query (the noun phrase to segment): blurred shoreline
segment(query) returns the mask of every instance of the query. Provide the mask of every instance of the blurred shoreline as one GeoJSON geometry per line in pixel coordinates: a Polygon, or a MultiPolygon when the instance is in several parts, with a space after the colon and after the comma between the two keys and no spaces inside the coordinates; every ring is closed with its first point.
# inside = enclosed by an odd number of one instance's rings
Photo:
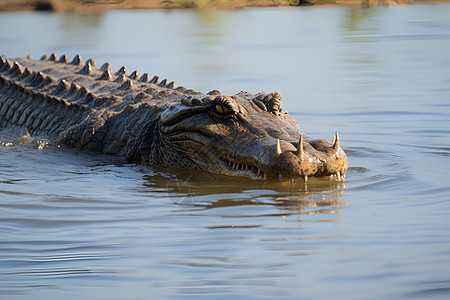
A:
{"type": "Polygon", "coordinates": [[[63,12],[86,13],[97,13],[111,10],[128,9],[203,9],[207,10],[216,9],[241,9],[249,7],[271,7],[294,6],[338,6],[361,7],[388,6],[405,5],[417,3],[435,3],[450,2],[450,0],[13,0],[0,0],[0,12],[25,11],[46,11],[63,12]]]}

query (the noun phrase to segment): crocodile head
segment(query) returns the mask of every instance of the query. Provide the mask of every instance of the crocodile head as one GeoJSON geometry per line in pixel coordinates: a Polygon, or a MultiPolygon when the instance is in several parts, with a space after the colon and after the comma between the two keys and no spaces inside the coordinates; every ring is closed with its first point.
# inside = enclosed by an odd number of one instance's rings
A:
{"type": "Polygon", "coordinates": [[[309,176],[336,176],[338,180],[344,179],[348,164],[346,155],[339,145],[339,137],[336,133],[332,142],[321,139],[314,139],[303,134],[298,124],[281,106],[281,97],[279,93],[253,95],[241,93],[234,96],[210,95],[201,97],[189,96],[182,98],[180,102],[169,107],[161,115],[157,130],[160,137],[158,146],[160,150],[159,157],[163,157],[168,167],[187,167],[232,176],[244,176],[253,179],[278,178],[303,178],[307,180],[309,176]]]}

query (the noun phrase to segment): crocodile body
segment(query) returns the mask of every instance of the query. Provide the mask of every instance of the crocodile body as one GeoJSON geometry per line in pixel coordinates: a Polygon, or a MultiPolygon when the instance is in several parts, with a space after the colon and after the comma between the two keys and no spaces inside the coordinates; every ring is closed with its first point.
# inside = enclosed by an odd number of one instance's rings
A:
{"type": "Polygon", "coordinates": [[[309,176],[332,176],[340,180],[344,180],[348,164],[346,155],[340,146],[337,131],[332,141],[311,138],[302,133],[298,124],[281,106],[281,94],[275,93],[254,95],[244,92],[231,96],[225,96],[216,90],[204,94],[182,87],[176,87],[174,83],[144,74],[139,77],[136,71],[129,75],[124,66],[115,73],[108,62],[98,68],[92,58],[84,63],[79,55],[69,62],[65,54],[59,58],[53,54],[44,56],[39,60],[34,60],[30,57],[9,59],[0,56],[0,127],[18,126],[26,128],[32,135],[43,135],[67,146],[110,154],[125,156],[128,161],[148,164],[154,166],[194,169],[232,176],[244,176],[253,179],[302,177],[306,180],[309,176]]]}

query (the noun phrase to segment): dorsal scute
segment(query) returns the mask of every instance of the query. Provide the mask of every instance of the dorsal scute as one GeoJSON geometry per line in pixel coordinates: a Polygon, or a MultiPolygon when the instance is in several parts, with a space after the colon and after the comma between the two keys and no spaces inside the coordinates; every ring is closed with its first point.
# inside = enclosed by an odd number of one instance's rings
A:
{"type": "Polygon", "coordinates": [[[144,73],[139,80],[139,82],[143,82],[146,83],[150,81],[150,78],[148,73],[144,73]]]}
{"type": "Polygon", "coordinates": [[[89,93],[90,92],[89,89],[83,86],[81,86],[77,91],[71,98],[70,100],[71,102],[79,100],[85,97],[85,95],[89,93]]]}
{"type": "Polygon", "coordinates": [[[207,95],[211,95],[215,96],[222,95],[220,91],[216,90],[213,90],[209,92],[208,91],[207,95]]]}
{"type": "Polygon", "coordinates": [[[83,64],[81,56],[77,54],[73,59],[71,63],[73,65],[81,65],[83,64]]]}
{"type": "Polygon", "coordinates": [[[15,77],[22,74],[24,70],[24,66],[23,68],[18,62],[14,62],[12,66],[6,74],[7,75],[11,77],[15,77]]]}
{"type": "Polygon", "coordinates": [[[138,80],[138,71],[136,70],[132,72],[129,76],[129,78],[134,80],[138,80]]]}
{"type": "Polygon", "coordinates": [[[70,86],[66,80],[65,79],[61,79],[55,89],[51,94],[56,95],[58,96],[64,94],[62,93],[67,93],[68,89],[69,91],[70,86]]]}
{"type": "Polygon", "coordinates": [[[169,83],[166,85],[166,88],[175,89],[175,82],[173,81],[169,83]]]}
{"type": "Polygon", "coordinates": [[[95,60],[91,58],[90,58],[85,62],[88,63],[89,62],[91,66],[91,67],[95,67],[95,69],[97,65],[96,64],[95,60]]]}
{"type": "Polygon", "coordinates": [[[50,76],[48,75],[43,75],[44,79],[41,82],[41,83],[34,87],[38,88],[44,88],[55,83],[56,80],[50,76]]]}
{"type": "Polygon", "coordinates": [[[190,95],[194,94],[198,94],[200,93],[192,89],[188,89],[184,91],[185,94],[190,95]]]}
{"type": "Polygon", "coordinates": [[[156,76],[156,75],[151,79],[150,83],[157,84],[159,83],[159,76],[156,76]]]}
{"type": "Polygon", "coordinates": [[[69,60],[66,54],[63,54],[58,61],[58,63],[69,63],[69,60]]]}
{"type": "Polygon", "coordinates": [[[121,83],[126,81],[127,80],[126,75],[127,74],[123,73],[121,75],[120,73],[114,81],[115,82],[121,83]]]}
{"type": "Polygon", "coordinates": [[[163,87],[165,87],[167,84],[167,79],[165,79],[159,84],[158,85],[158,86],[163,87]]]}
{"type": "Polygon", "coordinates": [[[57,57],[56,53],[52,53],[48,59],[50,61],[57,61],[58,59],[58,55],[57,57]]]}
{"type": "Polygon", "coordinates": [[[103,71],[109,70],[111,74],[113,71],[111,64],[109,62],[105,62],[100,68],[100,69],[98,70],[103,71]]]}
{"type": "Polygon", "coordinates": [[[81,88],[78,84],[74,83],[71,83],[70,87],[67,92],[66,95],[66,97],[71,97],[77,93],[81,88]]]}
{"type": "Polygon", "coordinates": [[[81,74],[88,75],[92,74],[92,66],[90,62],[88,61],[87,61],[84,66],[80,71],[79,73],[81,74]]]}
{"type": "Polygon", "coordinates": [[[26,78],[25,78],[23,82],[26,84],[32,85],[31,84],[35,79],[37,75],[37,72],[31,70],[31,74],[26,78]]]}
{"type": "Polygon", "coordinates": [[[95,103],[98,99],[98,97],[93,93],[88,91],[80,102],[80,104],[85,104],[87,105],[95,103]]]}
{"type": "Polygon", "coordinates": [[[37,72],[31,79],[30,77],[30,82],[28,83],[32,86],[36,86],[35,87],[41,84],[45,79],[45,74],[41,72],[37,72]]]}
{"type": "Polygon", "coordinates": [[[124,90],[129,90],[133,88],[133,82],[129,79],[128,79],[117,89],[124,90]]]}
{"type": "Polygon", "coordinates": [[[121,74],[127,75],[127,70],[125,66],[123,66],[114,74],[118,75],[122,75],[121,74]]]}
{"type": "Polygon", "coordinates": [[[2,73],[6,72],[10,70],[12,66],[12,64],[8,59],[4,59],[0,64],[0,72],[2,73]]]}
{"type": "Polygon", "coordinates": [[[25,80],[34,72],[31,70],[27,67],[28,68],[25,68],[21,75],[16,78],[16,80],[21,81],[25,80]]]}
{"type": "Polygon", "coordinates": [[[99,80],[103,80],[108,81],[112,80],[112,75],[109,69],[105,69],[102,74],[98,79],[99,80]]]}
{"type": "Polygon", "coordinates": [[[7,62],[8,61],[4,56],[0,56],[0,71],[1,71],[7,62]]]}

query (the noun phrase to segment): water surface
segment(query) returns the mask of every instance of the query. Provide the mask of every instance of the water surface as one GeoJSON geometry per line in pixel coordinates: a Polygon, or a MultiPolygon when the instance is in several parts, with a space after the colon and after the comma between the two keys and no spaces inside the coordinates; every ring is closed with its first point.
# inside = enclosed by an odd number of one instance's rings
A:
{"type": "Polygon", "coordinates": [[[299,179],[293,183],[273,181],[257,182],[194,172],[153,169],[147,166],[128,164],[120,158],[81,152],[58,146],[46,140],[27,137],[19,130],[0,130],[0,299],[422,299],[448,299],[450,294],[450,182],[448,178],[450,143],[450,4],[363,9],[320,7],[249,9],[237,11],[117,11],[92,15],[32,13],[0,14],[0,53],[10,57],[30,55],[36,58],[51,52],[96,59],[98,66],[107,60],[117,69],[121,66],[175,80],[177,84],[205,92],[216,89],[230,95],[245,89],[253,93],[278,91],[283,94],[283,105],[299,122],[305,133],[315,137],[332,138],[335,129],[340,132],[342,146],[350,159],[346,183],[312,178],[306,187],[299,179]]]}

